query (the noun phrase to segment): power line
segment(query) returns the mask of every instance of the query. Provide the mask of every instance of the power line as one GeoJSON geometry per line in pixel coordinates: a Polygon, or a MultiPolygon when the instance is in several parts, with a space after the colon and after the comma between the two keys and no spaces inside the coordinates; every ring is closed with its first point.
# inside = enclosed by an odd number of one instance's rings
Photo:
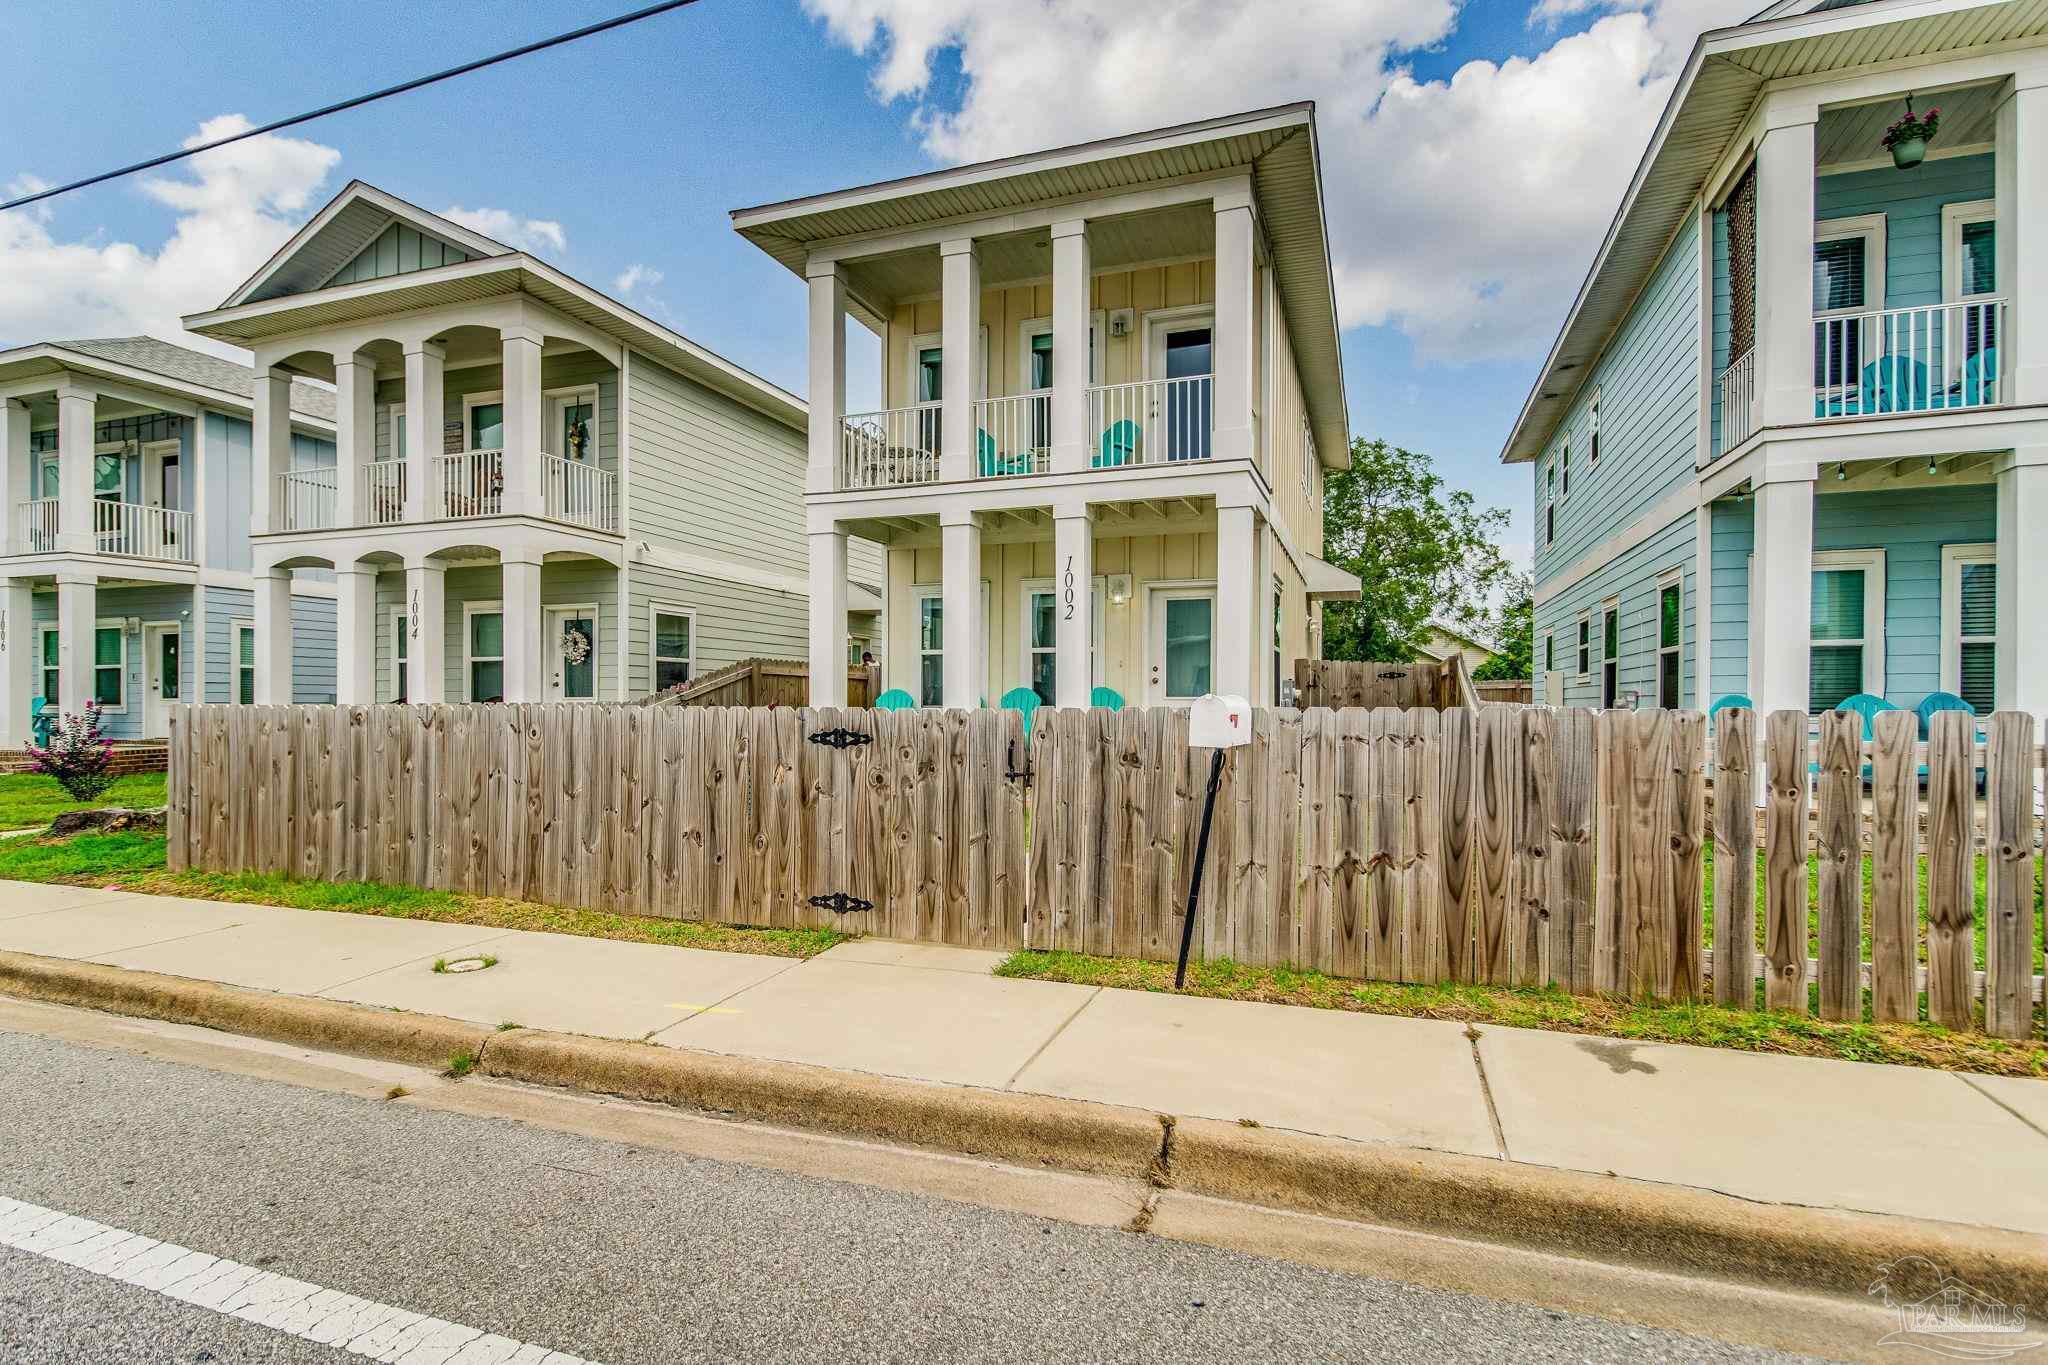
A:
{"type": "Polygon", "coordinates": [[[0,203],[1,212],[191,157],[235,142],[285,129],[476,71],[506,61],[635,23],[698,2],[694,0],[665,0],[644,8],[530,43],[264,125],[102,173],[0,203]]]}

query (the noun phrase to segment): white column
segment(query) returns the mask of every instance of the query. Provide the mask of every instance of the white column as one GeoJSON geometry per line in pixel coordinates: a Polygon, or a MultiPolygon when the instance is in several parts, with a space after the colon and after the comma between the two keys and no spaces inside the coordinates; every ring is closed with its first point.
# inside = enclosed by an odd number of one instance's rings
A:
{"type": "Polygon", "coordinates": [[[255,647],[254,692],[255,703],[265,705],[287,705],[293,701],[292,659],[293,655],[291,573],[285,569],[271,569],[254,574],[254,643],[255,647]]]}
{"type": "Polygon", "coordinates": [[[445,568],[438,562],[424,559],[406,565],[406,608],[408,701],[418,704],[441,703],[446,697],[446,647],[445,568]]]}
{"type": "Polygon", "coordinates": [[[1088,466],[1092,436],[1089,426],[1091,259],[1087,222],[1076,220],[1056,223],[1052,227],[1053,307],[1053,393],[1051,405],[1051,470],[1061,473],[1085,471],[1088,466]]]}
{"type": "Polygon", "coordinates": [[[505,702],[537,702],[545,699],[546,660],[544,654],[540,552],[527,549],[507,552],[502,564],[502,599],[505,702]]]}
{"type": "Polygon", "coordinates": [[[845,355],[846,289],[844,274],[834,261],[815,261],[808,266],[809,319],[808,340],[809,406],[807,492],[831,492],[838,485],[842,422],[845,411],[845,355]]]}
{"type": "Polygon", "coordinates": [[[392,451],[392,457],[406,460],[403,517],[409,523],[427,519],[439,455],[443,454],[445,347],[431,342],[411,342],[404,347],[406,448],[392,451]]]}
{"type": "Polygon", "coordinates": [[[334,503],[334,526],[351,527],[361,524],[359,504],[364,467],[374,460],[375,420],[374,399],[376,378],[374,360],[366,354],[358,352],[336,358],[336,489],[334,503]]]}
{"type": "Polygon", "coordinates": [[[19,749],[28,741],[31,701],[38,692],[37,667],[37,632],[34,625],[31,583],[25,578],[0,579],[0,748],[19,749]]]}
{"type": "Polygon", "coordinates": [[[1754,489],[1753,584],[1749,606],[1749,647],[1748,692],[1760,712],[1788,709],[1805,710],[1809,702],[1814,486],[1807,478],[1766,483],[1754,489]]]}
{"type": "Polygon", "coordinates": [[[94,466],[97,394],[90,389],[68,385],[57,390],[59,413],[59,513],[57,549],[66,553],[92,553],[95,547],[94,504],[94,466]]]}
{"type": "Polygon", "coordinates": [[[59,697],[52,700],[64,715],[82,715],[94,693],[95,642],[97,619],[95,578],[90,575],[75,575],[61,572],[57,575],[58,595],[59,663],[59,697]]]}
{"type": "Polygon", "coordinates": [[[2039,245],[2048,228],[2048,69],[2037,63],[2015,75],[2014,86],[1998,109],[1995,138],[1996,282],[2007,303],[2004,330],[1999,340],[2003,368],[2001,402],[2048,403],[2048,260],[2039,245]],[[2022,242],[2033,246],[2022,252],[2022,242]]]}
{"type": "Polygon", "coordinates": [[[1249,697],[1256,706],[1273,706],[1279,703],[1274,691],[1276,643],[1275,608],[1273,581],[1276,550],[1274,534],[1269,523],[1260,518],[1254,536],[1256,552],[1253,579],[1253,626],[1252,656],[1254,663],[1253,690],[1249,697]]]}
{"type": "Polygon", "coordinates": [[[277,495],[275,477],[291,468],[290,375],[273,367],[256,375],[252,411],[252,461],[251,532],[258,535],[269,531],[274,521],[277,495]]]}
{"type": "Polygon", "coordinates": [[[808,697],[812,707],[844,707],[847,703],[848,670],[847,665],[847,533],[837,528],[809,533],[809,598],[808,697]]]}
{"type": "Polygon", "coordinates": [[[1998,709],[2022,710],[2037,716],[2048,711],[2048,533],[2048,446],[2017,449],[1999,460],[1997,473],[1995,702],[1998,709]]]}
{"type": "Polygon", "coordinates": [[[1213,452],[1216,457],[1250,459],[1255,455],[1252,427],[1253,397],[1256,385],[1254,344],[1254,277],[1256,225],[1248,196],[1229,199],[1219,197],[1214,204],[1216,303],[1212,336],[1214,425],[1213,452]]]}
{"type": "Polygon", "coordinates": [[[1797,109],[1773,110],[1766,116],[1773,120],[1757,151],[1756,378],[1764,427],[1810,422],[1814,415],[1812,290],[1812,261],[1815,212],[1815,112],[1810,104],[1797,109]]]}
{"type": "Polygon", "coordinates": [[[942,513],[942,641],[943,655],[942,700],[946,708],[976,708],[983,699],[980,683],[985,673],[986,633],[983,620],[981,585],[981,527],[976,514],[969,512],[942,513]]]}
{"type": "Polygon", "coordinates": [[[337,594],[337,702],[342,705],[366,705],[375,704],[376,602],[377,571],[371,566],[357,565],[339,567],[336,572],[337,594]]]}
{"type": "MultiPolygon", "coordinates": [[[[184,470],[180,488],[186,510],[191,511],[194,560],[201,568],[212,567],[214,556],[225,549],[221,539],[225,528],[213,529],[207,511],[210,482],[213,477],[212,462],[217,458],[208,428],[209,412],[201,408],[190,420],[190,468],[184,470]]],[[[195,594],[195,622],[203,610],[203,590],[195,594]]],[[[195,663],[194,677],[203,680],[200,654],[195,650],[193,656],[195,663]]],[[[196,639],[205,639],[195,624],[196,639]]]]}
{"type": "MultiPolygon", "coordinates": [[[[1094,631],[1093,578],[1093,514],[1084,501],[1054,507],[1055,546],[1056,704],[1061,707],[1088,707],[1093,686],[1092,645],[1094,631]]],[[[1055,365],[1059,353],[1055,339],[1055,365]]]]}
{"type": "Polygon", "coordinates": [[[1216,693],[1251,698],[1253,691],[1254,654],[1252,643],[1258,529],[1256,512],[1250,506],[1219,506],[1217,510],[1216,593],[1212,645],[1213,664],[1212,687],[1216,693]]]}
{"type": "Polygon", "coordinates": [[[942,402],[940,468],[943,481],[958,481],[973,478],[978,472],[978,441],[973,409],[978,387],[981,284],[978,254],[973,239],[958,239],[942,243],[942,402]]]}
{"type": "Polygon", "coordinates": [[[545,445],[541,371],[542,334],[522,328],[505,330],[502,335],[502,395],[504,422],[503,509],[506,513],[539,516],[543,511],[543,483],[539,460],[545,445]]]}
{"type": "Polygon", "coordinates": [[[7,522],[0,532],[0,540],[11,554],[26,553],[28,548],[22,532],[25,505],[35,497],[33,465],[30,448],[30,412],[26,402],[9,399],[0,402],[0,459],[4,459],[4,491],[7,522]]]}

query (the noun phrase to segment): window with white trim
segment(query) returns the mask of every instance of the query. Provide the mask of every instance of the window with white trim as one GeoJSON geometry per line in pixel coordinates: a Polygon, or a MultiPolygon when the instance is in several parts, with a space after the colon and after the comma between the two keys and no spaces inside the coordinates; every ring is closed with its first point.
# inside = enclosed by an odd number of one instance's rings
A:
{"type": "Polygon", "coordinates": [[[504,622],[500,602],[465,603],[464,631],[466,700],[473,702],[501,702],[504,698],[504,622]]]}
{"type": "Polygon", "coordinates": [[[60,638],[56,625],[43,625],[38,630],[39,676],[42,696],[46,704],[54,713],[60,694],[60,638]]]}
{"type": "MultiPolygon", "coordinates": [[[[1022,582],[1020,609],[1024,670],[1023,686],[1032,687],[1044,705],[1057,705],[1057,629],[1062,606],[1054,579],[1035,579],[1022,582]]],[[[1103,649],[1105,580],[1098,575],[1091,584],[1090,688],[1100,683],[1103,649]]]]}
{"type": "Polygon", "coordinates": [[[652,674],[654,690],[661,691],[685,683],[691,678],[695,635],[694,612],[653,604],[651,641],[652,655],[652,674]]]}
{"type": "Polygon", "coordinates": [[[1657,705],[1664,709],[1675,709],[1681,705],[1683,605],[1682,598],[1682,574],[1673,573],[1659,583],[1658,604],[1657,705]]]}
{"type": "Polygon", "coordinates": [[[1587,464],[1589,468],[1597,467],[1600,454],[1600,413],[1601,395],[1597,389],[1591,398],[1588,409],[1587,445],[1587,464]]]}
{"type": "Polygon", "coordinates": [[[1989,714],[1996,708],[1997,596],[1997,560],[1995,544],[1945,545],[1943,552],[1941,625],[1943,634],[1941,688],[1962,697],[1981,715],[1989,714]]]}
{"type": "Polygon", "coordinates": [[[392,645],[393,673],[392,701],[399,703],[407,702],[409,698],[409,634],[406,610],[401,608],[392,612],[390,617],[392,645]]]}
{"type": "Polygon", "coordinates": [[[1576,674],[1582,680],[1591,674],[1591,620],[1589,615],[1580,615],[1577,624],[1577,662],[1576,674]]]}
{"type": "Polygon", "coordinates": [[[1878,337],[1863,337],[1863,327],[1849,319],[1858,314],[1881,311],[1885,306],[1886,216],[1875,214],[1821,221],[1815,227],[1812,268],[1812,312],[1816,321],[1814,341],[1814,383],[1817,388],[1838,388],[1860,384],[1866,344],[1874,349],[1882,344],[1878,337]]]}
{"type": "Polygon", "coordinates": [[[1555,543],[1555,508],[1554,499],[1556,479],[1556,464],[1554,460],[1546,463],[1544,482],[1544,506],[1545,544],[1546,548],[1555,543]]]}
{"type": "Polygon", "coordinates": [[[943,598],[941,589],[935,588],[918,593],[916,618],[918,671],[917,701],[919,706],[943,706],[943,598]]]}
{"type": "Polygon", "coordinates": [[[253,704],[255,700],[255,670],[256,654],[254,625],[249,623],[235,623],[236,647],[236,701],[240,704],[253,704]]]}
{"type": "Polygon", "coordinates": [[[1601,706],[1611,709],[1619,705],[1619,602],[1617,597],[1602,604],[1602,671],[1601,706]]]}
{"type": "Polygon", "coordinates": [[[1857,693],[1882,694],[1884,685],[1884,551],[1878,550],[1816,552],[1813,556],[1811,598],[1809,712],[1816,713],[1834,709],[1840,702],[1857,693]]]}
{"type": "Polygon", "coordinates": [[[1555,670],[1555,639],[1554,632],[1546,632],[1544,638],[1544,671],[1549,672],[1555,670]]]}
{"type": "Polygon", "coordinates": [[[1560,456],[1561,472],[1559,497],[1568,500],[1571,490],[1571,460],[1572,446],[1571,437],[1568,432],[1562,443],[1560,456]]]}

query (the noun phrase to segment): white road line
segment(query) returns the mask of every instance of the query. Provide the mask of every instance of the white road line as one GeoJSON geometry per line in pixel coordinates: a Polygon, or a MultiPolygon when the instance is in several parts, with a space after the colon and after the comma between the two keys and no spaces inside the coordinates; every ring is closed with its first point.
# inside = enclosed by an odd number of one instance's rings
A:
{"type": "Polygon", "coordinates": [[[0,1244],[183,1302],[392,1365],[591,1365],[578,1357],[343,1293],[0,1195],[0,1244]]]}

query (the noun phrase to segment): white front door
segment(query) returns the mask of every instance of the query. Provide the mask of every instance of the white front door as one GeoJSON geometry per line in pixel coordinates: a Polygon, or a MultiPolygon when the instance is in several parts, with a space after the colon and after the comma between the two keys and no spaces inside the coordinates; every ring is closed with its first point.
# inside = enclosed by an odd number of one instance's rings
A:
{"type": "Polygon", "coordinates": [[[144,735],[151,738],[168,737],[170,707],[181,699],[181,633],[179,625],[167,623],[145,625],[143,635],[145,670],[144,708],[144,735]]]}
{"type": "Polygon", "coordinates": [[[543,642],[543,656],[548,666],[546,697],[549,701],[594,700],[596,693],[597,651],[596,611],[591,606],[548,608],[546,614],[546,636],[543,642]]]}
{"type": "Polygon", "coordinates": [[[1153,589],[1148,598],[1147,704],[1181,705],[1214,690],[1214,648],[1215,591],[1213,587],[1153,589]]]}

